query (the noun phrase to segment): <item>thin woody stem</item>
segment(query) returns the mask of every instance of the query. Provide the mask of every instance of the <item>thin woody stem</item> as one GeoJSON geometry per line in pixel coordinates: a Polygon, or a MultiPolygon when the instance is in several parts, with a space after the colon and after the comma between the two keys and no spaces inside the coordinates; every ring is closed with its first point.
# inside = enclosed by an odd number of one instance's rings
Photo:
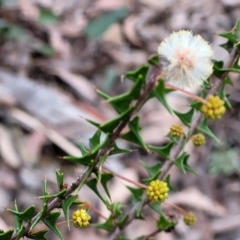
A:
{"type": "Polygon", "coordinates": [[[88,208],[89,208],[98,215],[102,218],[106,220],[107,220],[107,216],[106,218],[99,210],[89,203],[87,202],[86,202],[82,205],[84,206],[88,208]]]}
{"type": "Polygon", "coordinates": [[[172,207],[176,209],[185,215],[185,214],[189,213],[187,211],[180,207],[174,204],[172,204],[164,202],[164,205],[167,205],[172,207]]]}
{"type": "Polygon", "coordinates": [[[141,188],[147,189],[147,186],[141,183],[137,182],[136,182],[121,175],[111,171],[105,168],[102,168],[102,171],[106,173],[110,173],[117,177],[118,177],[118,178],[133,184],[141,188]]]}
{"type": "Polygon", "coordinates": [[[207,102],[206,100],[192,93],[185,90],[172,85],[167,83],[165,83],[165,86],[172,89],[179,91],[185,94],[190,97],[190,98],[198,101],[203,103],[204,104],[208,103],[207,102]]]}
{"type": "MultiPolygon", "coordinates": [[[[155,87],[158,79],[158,76],[162,78],[165,73],[161,66],[154,66],[149,77],[147,82],[139,98],[136,102],[133,111],[123,120],[119,124],[116,128],[111,134],[109,138],[109,142],[107,146],[101,149],[97,155],[92,166],[87,167],[85,171],[82,175],[78,177],[76,181],[71,184],[67,189],[65,194],[61,198],[59,197],[54,198],[48,205],[47,210],[45,215],[49,214],[53,209],[59,208],[63,199],[65,199],[76,190],[79,190],[81,186],[85,183],[99,162],[102,156],[107,156],[111,150],[114,143],[116,139],[118,139],[123,129],[125,128],[132,118],[141,108],[146,101],[153,88],[155,87]]],[[[32,219],[31,221],[24,226],[25,230],[23,236],[27,236],[32,224],[40,215],[42,211],[39,211],[32,219]]],[[[17,239],[17,233],[16,231],[11,238],[11,240],[17,239]]]]}
{"type": "Polygon", "coordinates": [[[147,235],[140,239],[143,240],[147,240],[152,237],[161,232],[163,230],[159,229],[157,229],[151,233],[147,235]]]}

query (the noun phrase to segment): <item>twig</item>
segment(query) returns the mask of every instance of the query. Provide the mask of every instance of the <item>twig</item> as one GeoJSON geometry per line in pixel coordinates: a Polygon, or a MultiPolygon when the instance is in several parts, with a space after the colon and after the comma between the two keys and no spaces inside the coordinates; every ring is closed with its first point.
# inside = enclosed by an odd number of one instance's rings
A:
{"type": "MultiPolygon", "coordinates": [[[[110,152],[115,141],[120,135],[122,131],[127,125],[131,119],[140,109],[147,99],[149,94],[155,86],[158,79],[164,75],[165,73],[160,66],[154,66],[151,71],[149,78],[145,87],[140,97],[137,101],[135,105],[134,110],[122,121],[119,124],[113,132],[110,137],[109,144],[105,148],[101,149],[95,159],[93,166],[87,167],[84,173],[80,176],[79,176],[75,182],[73,182],[71,186],[69,186],[66,192],[62,198],[57,197],[52,200],[48,205],[46,213],[47,216],[53,209],[60,207],[62,200],[65,199],[76,190],[80,188],[86,181],[89,177],[99,162],[101,157],[106,155],[110,152]]],[[[40,212],[35,215],[30,222],[25,225],[25,230],[23,235],[26,236],[28,233],[32,224],[39,216],[42,213],[40,212]]],[[[17,240],[17,233],[15,233],[10,240],[17,240]]]]}
{"type": "Polygon", "coordinates": [[[143,240],[147,240],[152,237],[161,232],[161,230],[159,229],[157,229],[151,233],[147,235],[140,239],[143,240]]]}
{"type": "MultiPolygon", "coordinates": [[[[175,160],[180,154],[183,148],[184,142],[184,140],[182,136],[175,148],[171,151],[171,154],[168,160],[166,161],[161,170],[162,170],[160,176],[160,180],[163,180],[170,169],[173,165],[175,160]]],[[[116,228],[110,237],[109,240],[114,240],[118,238],[121,233],[125,226],[126,227],[135,217],[135,209],[137,209],[139,205],[140,204],[136,204],[131,210],[128,217],[128,220],[125,225],[122,229],[116,228]]],[[[222,83],[225,78],[228,74],[228,72],[224,72],[221,77],[221,78],[216,80],[216,81],[209,91],[208,95],[212,95],[216,93],[221,86],[222,83]]],[[[234,64],[238,58],[238,49],[234,48],[230,54],[230,58],[225,68],[231,68],[234,64]]],[[[188,138],[188,140],[196,128],[200,123],[202,119],[202,115],[200,112],[196,117],[191,126],[189,130],[188,138]]],[[[147,203],[145,200],[145,204],[147,203]]]]}

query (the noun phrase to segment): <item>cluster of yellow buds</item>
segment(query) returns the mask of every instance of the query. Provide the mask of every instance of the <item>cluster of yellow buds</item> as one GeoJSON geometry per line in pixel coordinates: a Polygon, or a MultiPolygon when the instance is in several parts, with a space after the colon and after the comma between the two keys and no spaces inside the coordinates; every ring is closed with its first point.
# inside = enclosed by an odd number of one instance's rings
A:
{"type": "Polygon", "coordinates": [[[85,209],[80,209],[78,210],[74,212],[73,211],[72,217],[73,223],[75,227],[85,227],[89,225],[89,221],[91,218],[91,216],[87,213],[85,209]]]}
{"type": "Polygon", "coordinates": [[[204,145],[206,141],[205,136],[203,134],[199,133],[200,134],[196,134],[191,137],[192,143],[193,141],[194,146],[196,146],[196,147],[204,145]]]}
{"type": "Polygon", "coordinates": [[[169,189],[166,182],[158,180],[155,180],[151,181],[147,189],[146,194],[148,197],[150,201],[155,202],[159,202],[157,201],[163,202],[168,196],[169,189]]]}
{"type": "Polygon", "coordinates": [[[184,136],[184,133],[183,126],[179,124],[173,124],[170,128],[170,134],[174,137],[181,138],[179,137],[184,136]]]}
{"type": "Polygon", "coordinates": [[[189,212],[185,214],[183,219],[185,224],[189,226],[191,226],[195,224],[197,219],[196,220],[196,215],[194,213],[190,212],[189,212]]]}
{"type": "Polygon", "coordinates": [[[215,96],[210,95],[207,99],[207,103],[202,105],[200,111],[204,114],[205,118],[214,119],[220,119],[224,113],[225,113],[226,109],[224,106],[224,101],[219,98],[219,96],[215,96]]]}

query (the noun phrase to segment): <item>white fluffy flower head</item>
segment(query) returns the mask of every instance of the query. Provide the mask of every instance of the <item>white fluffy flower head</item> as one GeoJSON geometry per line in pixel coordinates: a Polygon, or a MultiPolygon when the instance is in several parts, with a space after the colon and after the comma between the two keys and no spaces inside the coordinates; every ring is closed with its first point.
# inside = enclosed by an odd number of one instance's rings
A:
{"type": "Polygon", "coordinates": [[[173,33],[167,38],[159,45],[158,52],[161,58],[167,59],[169,63],[167,72],[165,76],[165,80],[171,84],[181,88],[195,88],[201,85],[211,74],[213,70],[212,57],[213,59],[213,51],[210,45],[199,35],[195,36],[189,31],[181,30],[181,31],[173,33]]]}

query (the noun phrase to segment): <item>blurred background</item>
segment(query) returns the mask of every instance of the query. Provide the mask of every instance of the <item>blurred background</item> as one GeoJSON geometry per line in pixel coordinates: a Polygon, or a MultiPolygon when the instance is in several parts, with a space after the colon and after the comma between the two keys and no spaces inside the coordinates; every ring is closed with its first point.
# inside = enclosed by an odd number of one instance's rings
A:
{"type": "MultiPolygon", "coordinates": [[[[20,211],[34,203],[39,210],[42,202],[35,198],[42,194],[43,180],[47,178],[49,191],[53,193],[57,190],[54,170],[59,169],[65,173],[65,183],[70,184],[85,169],[60,159],[65,155],[79,156],[80,152],[77,145],[80,140],[86,145],[96,129],[87,122],[85,117],[101,123],[115,116],[114,110],[97,95],[96,88],[101,90],[112,96],[122,93],[131,87],[131,82],[121,77],[124,72],[134,69],[147,61],[149,55],[156,54],[159,43],[172,32],[182,29],[188,29],[200,35],[213,45],[215,59],[228,61],[228,53],[218,46],[226,41],[216,35],[221,32],[231,30],[240,14],[240,0],[160,0],[43,0],[0,0],[0,188],[0,229],[7,230],[13,226],[13,218],[3,207],[13,208],[16,199],[20,211]]],[[[208,138],[206,146],[196,149],[190,143],[185,147],[190,154],[190,163],[200,175],[184,174],[174,167],[171,170],[171,183],[176,189],[167,202],[177,204],[196,213],[198,218],[197,224],[189,229],[181,220],[175,230],[170,233],[161,233],[154,237],[159,240],[240,240],[240,162],[239,158],[240,134],[239,108],[240,104],[240,75],[230,74],[234,87],[228,87],[233,110],[227,112],[221,120],[212,122],[210,128],[221,140],[221,145],[208,138]]],[[[156,100],[152,100],[140,111],[143,138],[149,144],[164,145],[168,140],[166,136],[171,125],[178,122],[177,117],[171,116],[156,100]]],[[[147,174],[139,160],[152,164],[162,160],[154,154],[149,154],[123,141],[119,141],[120,146],[129,147],[135,150],[132,154],[116,155],[108,159],[105,166],[135,181],[141,181],[147,174]]],[[[153,212],[145,210],[147,221],[135,221],[126,229],[126,235],[132,239],[143,234],[148,234],[155,230],[157,217],[153,212]]],[[[70,233],[64,225],[59,228],[67,240],[86,239],[107,239],[107,234],[94,228],[80,229],[72,228],[70,233]]],[[[109,186],[113,200],[123,203],[130,209],[130,193],[125,187],[126,183],[114,179],[109,186]]],[[[186,96],[178,93],[171,93],[168,97],[169,104],[179,112],[187,112],[190,101],[186,96]]],[[[80,199],[89,201],[107,217],[109,213],[92,191],[85,187],[79,193],[80,199]]],[[[91,211],[93,223],[103,221],[91,211]]],[[[58,239],[54,234],[48,233],[48,239],[58,239]]]]}

